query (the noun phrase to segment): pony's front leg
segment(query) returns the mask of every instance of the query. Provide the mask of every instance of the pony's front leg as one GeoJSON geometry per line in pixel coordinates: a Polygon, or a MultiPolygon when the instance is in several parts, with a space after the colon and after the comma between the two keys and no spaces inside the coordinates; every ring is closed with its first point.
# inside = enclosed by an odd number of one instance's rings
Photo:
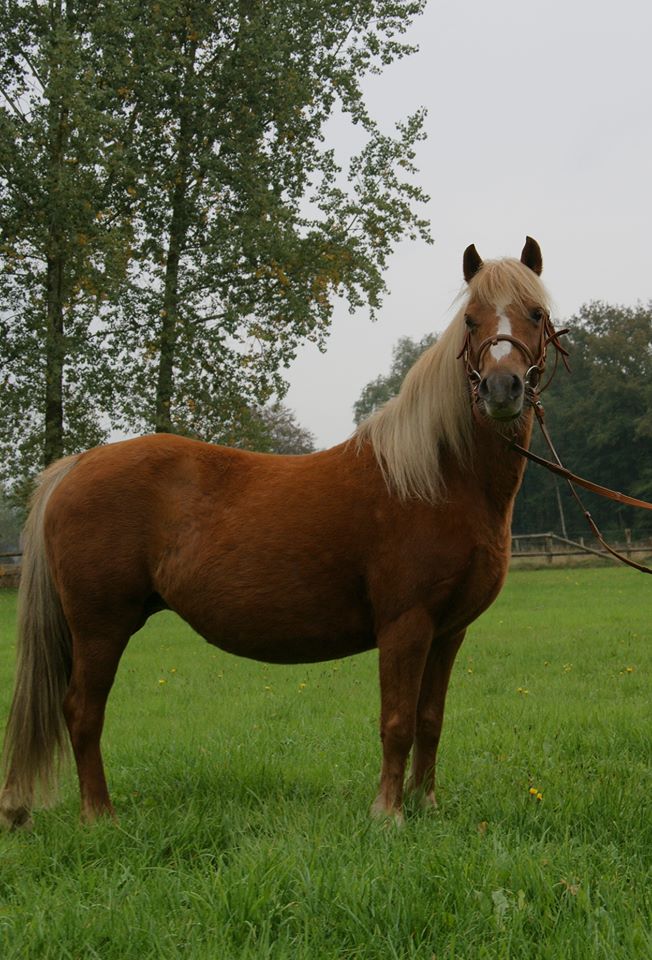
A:
{"type": "Polygon", "coordinates": [[[416,712],[424,667],[432,641],[433,625],[429,614],[422,608],[413,608],[379,630],[378,637],[381,701],[381,717],[380,728],[383,752],[383,762],[378,796],[372,807],[372,814],[379,816],[393,816],[400,822],[405,766],[415,735],[416,712]]]}
{"type": "Polygon", "coordinates": [[[456,655],[465,635],[465,630],[440,642],[436,637],[432,644],[423,673],[417,708],[415,736],[411,775],[408,784],[408,790],[419,792],[424,806],[431,807],[436,806],[435,793],[435,771],[436,757],[443,723],[445,700],[451,672],[456,655]]]}

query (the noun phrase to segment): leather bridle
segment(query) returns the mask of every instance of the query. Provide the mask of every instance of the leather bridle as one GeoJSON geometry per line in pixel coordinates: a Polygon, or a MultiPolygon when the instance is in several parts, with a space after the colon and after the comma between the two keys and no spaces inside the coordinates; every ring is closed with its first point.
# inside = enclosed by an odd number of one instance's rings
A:
{"type": "Polygon", "coordinates": [[[523,379],[526,401],[533,409],[546,443],[553,457],[553,462],[537,455],[510,439],[503,437],[508,446],[520,455],[542,466],[566,480],[571,493],[581,509],[590,528],[597,540],[608,553],[618,560],[644,573],[652,574],[652,568],[636,562],[613,549],[605,540],[574,486],[576,484],[592,492],[627,505],[652,510],[652,503],[628,496],[587,480],[573,473],[563,466],[545,424],[545,417],[540,395],[550,384],[556,372],[560,355],[569,374],[568,352],[559,342],[558,338],[567,333],[567,329],[556,331],[547,312],[542,320],[538,355],[536,359],[525,342],[507,334],[495,334],[482,341],[476,350],[476,366],[471,362],[472,330],[467,328],[463,344],[457,358],[463,361],[469,385],[471,401],[475,416],[480,402],[479,388],[483,378],[479,370],[487,350],[501,342],[509,342],[521,352],[529,365],[523,379]],[[545,368],[547,350],[551,343],[555,349],[555,363],[551,375],[542,387],[541,382],[545,368]]]}
{"type": "Polygon", "coordinates": [[[525,342],[508,334],[495,334],[484,339],[479,345],[476,352],[476,366],[471,362],[472,342],[472,330],[467,328],[462,347],[457,357],[463,360],[470,387],[472,404],[477,404],[480,400],[478,390],[483,378],[479,371],[486,352],[492,347],[501,342],[509,342],[521,352],[529,365],[523,379],[527,401],[534,406],[538,400],[539,394],[547,389],[555,374],[560,355],[566,368],[570,372],[568,361],[568,352],[559,342],[558,338],[567,333],[567,329],[556,331],[548,313],[545,313],[541,323],[538,356],[535,357],[532,351],[525,342]],[[552,344],[555,349],[555,365],[551,375],[542,387],[541,381],[545,368],[548,347],[552,344]]]}

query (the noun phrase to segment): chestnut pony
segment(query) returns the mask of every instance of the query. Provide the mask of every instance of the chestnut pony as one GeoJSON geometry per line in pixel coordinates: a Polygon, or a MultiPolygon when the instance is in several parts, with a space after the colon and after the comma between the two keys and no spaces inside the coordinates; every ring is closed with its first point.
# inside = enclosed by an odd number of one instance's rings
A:
{"type": "Polygon", "coordinates": [[[27,523],[20,600],[17,680],[5,740],[6,781],[0,799],[0,817],[9,828],[28,824],[36,785],[49,787],[69,733],[78,771],[83,819],[112,812],[99,748],[106,702],[122,654],[130,638],[157,610],[173,609],[209,642],[231,653],[273,663],[321,662],[378,647],[381,697],[382,774],[373,812],[400,819],[407,757],[413,751],[408,788],[434,806],[434,768],[451,668],[467,627],[498,596],[508,568],[512,509],[525,463],[505,442],[506,436],[527,447],[533,414],[527,400],[534,363],[542,367],[550,325],[547,296],[539,278],[542,262],[539,245],[528,237],[521,258],[483,262],[472,245],[464,254],[465,303],[440,338],[412,367],[399,394],[360,426],[352,439],[331,449],[304,456],[263,455],[161,434],[103,446],[56,462],[43,473],[27,523]]]}

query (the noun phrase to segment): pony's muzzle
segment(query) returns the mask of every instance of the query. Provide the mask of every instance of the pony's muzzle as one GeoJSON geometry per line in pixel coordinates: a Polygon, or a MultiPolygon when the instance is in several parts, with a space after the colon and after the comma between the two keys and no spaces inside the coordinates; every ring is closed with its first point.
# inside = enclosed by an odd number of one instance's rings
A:
{"type": "Polygon", "coordinates": [[[478,397],[482,401],[487,415],[494,419],[501,420],[515,419],[522,413],[524,394],[524,381],[519,375],[503,371],[496,370],[491,372],[481,380],[478,386],[478,397]]]}

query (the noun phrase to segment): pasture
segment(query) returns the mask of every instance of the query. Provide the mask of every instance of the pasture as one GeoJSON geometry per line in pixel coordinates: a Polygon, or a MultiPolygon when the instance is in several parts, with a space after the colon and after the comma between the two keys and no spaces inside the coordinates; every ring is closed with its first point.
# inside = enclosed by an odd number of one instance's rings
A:
{"type": "MultiPolygon", "coordinates": [[[[311,666],[273,667],[228,656],[204,643],[170,613],[156,616],[128,645],[109,704],[103,742],[107,772],[120,823],[80,827],[76,778],[66,774],[57,806],[36,813],[33,833],[0,834],[0,957],[41,958],[272,960],[514,960],[518,958],[631,960],[652,955],[651,584],[645,577],[625,569],[515,570],[499,600],[470,630],[453,671],[438,767],[438,811],[409,810],[403,830],[368,818],[379,770],[377,654],[311,666]]],[[[15,592],[0,592],[0,717],[4,726],[13,677],[15,592]]]]}

